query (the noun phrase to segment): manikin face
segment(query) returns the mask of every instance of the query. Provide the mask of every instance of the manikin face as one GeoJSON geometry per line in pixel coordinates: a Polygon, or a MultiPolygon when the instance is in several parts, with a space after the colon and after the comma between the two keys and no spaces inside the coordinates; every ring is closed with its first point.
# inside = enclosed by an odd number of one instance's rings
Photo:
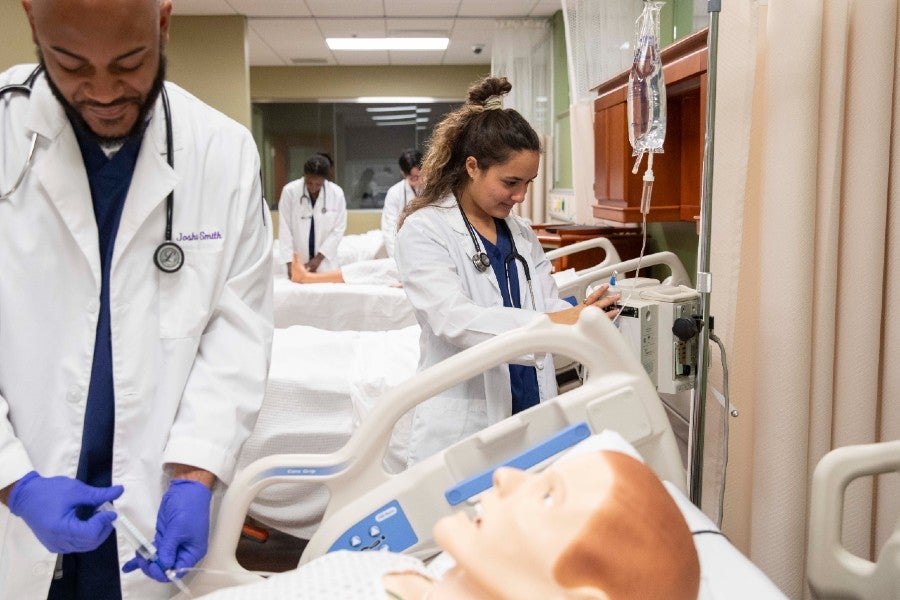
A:
{"type": "Polygon", "coordinates": [[[31,22],[33,37],[45,65],[48,76],[71,109],[80,116],[91,131],[100,138],[123,138],[133,131],[158,75],[162,59],[162,49],[167,36],[172,5],[170,0],[21,0],[31,22]]]}
{"type": "Polygon", "coordinates": [[[505,218],[515,206],[525,200],[528,186],[537,176],[539,164],[539,154],[534,151],[515,151],[506,162],[483,169],[478,168],[477,160],[471,156],[466,159],[466,167],[470,179],[461,194],[465,210],[474,212],[474,216],[505,218]]]}
{"type": "Polygon", "coordinates": [[[484,598],[566,598],[563,588],[555,582],[552,571],[557,559],[585,525],[589,517],[601,502],[612,481],[612,475],[606,463],[596,452],[568,460],[537,474],[505,468],[498,469],[494,476],[494,488],[482,494],[480,515],[474,519],[461,512],[441,520],[436,524],[434,532],[437,543],[452,555],[469,580],[485,591],[484,598]]]}
{"type": "Polygon", "coordinates": [[[317,199],[319,193],[324,185],[325,179],[323,176],[317,175],[312,175],[304,174],[304,180],[307,191],[311,199],[317,199]]]}
{"type": "Polygon", "coordinates": [[[409,173],[405,175],[405,178],[412,189],[418,194],[421,184],[421,180],[420,169],[417,167],[413,167],[409,173]]]}

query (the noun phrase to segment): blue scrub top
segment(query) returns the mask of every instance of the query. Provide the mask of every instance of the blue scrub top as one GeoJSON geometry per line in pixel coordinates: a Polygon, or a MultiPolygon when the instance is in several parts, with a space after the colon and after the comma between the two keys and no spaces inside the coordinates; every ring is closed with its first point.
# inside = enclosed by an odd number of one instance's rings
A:
{"type": "MultiPolygon", "coordinates": [[[[142,136],[132,137],[109,159],[92,135],[81,130],[77,124],[73,124],[87,174],[98,232],[101,269],[100,307],[96,333],[91,375],[86,405],[83,437],[76,478],[90,485],[101,487],[110,486],[115,422],[115,406],[109,303],[110,270],[118,227],[140,148],[142,136]]],[[[101,600],[121,598],[116,536],[111,534],[95,551],[63,555],[62,577],[54,579],[47,600],[68,599],[101,600]]],[[[78,514],[82,519],[90,516],[90,510],[78,514]]],[[[148,268],[148,276],[153,276],[153,271],[148,268]]],[[[148,256],[148,265],[152,264],[152,257],[148,256]]]]}
{"type": "MultiPolygon", "coordinates": [[[[485,251],[490,259],[491,265],[497,280],[505,307],[521,308],[522,298],[518,277],[518,261],[510,260],[508,268],[506,262],[513,252],[511,234],[505,220],[494,218],[497,234],[497,244],[493,244],[479,233],[485,251]]],[[[518,413],[539,403],[540,395],[535,367],[521,365],[509,364],[512,398],[512,414],[518,413]]]]}

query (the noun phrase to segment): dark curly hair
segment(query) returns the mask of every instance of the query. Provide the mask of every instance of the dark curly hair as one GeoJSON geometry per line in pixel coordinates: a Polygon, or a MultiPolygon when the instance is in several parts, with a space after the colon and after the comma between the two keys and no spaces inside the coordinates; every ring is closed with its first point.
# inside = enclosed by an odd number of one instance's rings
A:
{"type": "Polygon", "coordinates": [[[505,77],[486,77],[469,87],[467,99],[463,106],[447,115],[436,127],[428,146],[421,168],[424,188],[419,196],[408,204],[400,218],[400,226],[407,216],[419,209],[437,202],[450,193],[459,194],[467,182],[466,160],[470,155],[476,159],[479,169],[485,169],[506,162],[514,152],[529,151],[541,152],[539,136],[523,116],[513,109],[492,108],[484,106],[493,97],[501,97],[509,92],[512,86],[505,77]]]}

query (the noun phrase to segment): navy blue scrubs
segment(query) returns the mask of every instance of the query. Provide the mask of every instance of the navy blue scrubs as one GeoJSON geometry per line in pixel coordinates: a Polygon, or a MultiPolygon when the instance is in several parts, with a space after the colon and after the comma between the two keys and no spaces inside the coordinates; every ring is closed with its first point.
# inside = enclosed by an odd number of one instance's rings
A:
{"type": "MultiPolygon", "coordinates": [[[[98,231],[102,280],[99,311],[90,383],[88,392],[82,444],[77,473],[78,479],[92,486],[105,487],[112,485],[111,477],[115,408],[110,322],[110,269],[119,222],[141,145],[141,136],[131,138],[109,159],[94,138],[73,124],[86,169],[98,231]]],[[[113,533],[96,551],[63,555],[62,578],[54,579],[48,599],[104,600],[121,598],[116,538],[113,533]]]]}
{"type": "MultiPolygon", "coordinates": [[[[494,218],[497,234],[497,244],[493,244],[479,233],[479,237],[490,260],[492,268],[498,282],[504,306],[518,308],[522,307],[522,297],[518,277],[518,261],[510,260],[507,267],[507,259],[513,254],[511,234],[505,220],[494,218]]],[[[540,397],[536,371],[534,367],[509,364],[512,398],[512,415],[540,403],[540,397]]]]}

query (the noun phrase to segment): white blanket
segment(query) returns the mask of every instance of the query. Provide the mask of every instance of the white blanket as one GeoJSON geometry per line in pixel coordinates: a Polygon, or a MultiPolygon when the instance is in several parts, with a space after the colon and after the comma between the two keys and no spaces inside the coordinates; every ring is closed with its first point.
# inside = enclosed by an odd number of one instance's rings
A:
{"type": "MultiPolygon", "coordinates": [[[[287,329],[276,329],[273,341],[272,361],[265,399],[254,431],[244,446],[238,461],[238,469],[264,456],[285,453],[330,453],[345,445],[357,422],[386,390],[413,375],[419,362],[418,326],[383,332],[325,331],[309,327],[298,326],[287,329]]],[[[312,484],[299,486],[286,484],[267,487],[250,507],[250,514],[263,523],[301,538],[308,539],[321,520],[328,497],[323,486],[312,484]]]]}

